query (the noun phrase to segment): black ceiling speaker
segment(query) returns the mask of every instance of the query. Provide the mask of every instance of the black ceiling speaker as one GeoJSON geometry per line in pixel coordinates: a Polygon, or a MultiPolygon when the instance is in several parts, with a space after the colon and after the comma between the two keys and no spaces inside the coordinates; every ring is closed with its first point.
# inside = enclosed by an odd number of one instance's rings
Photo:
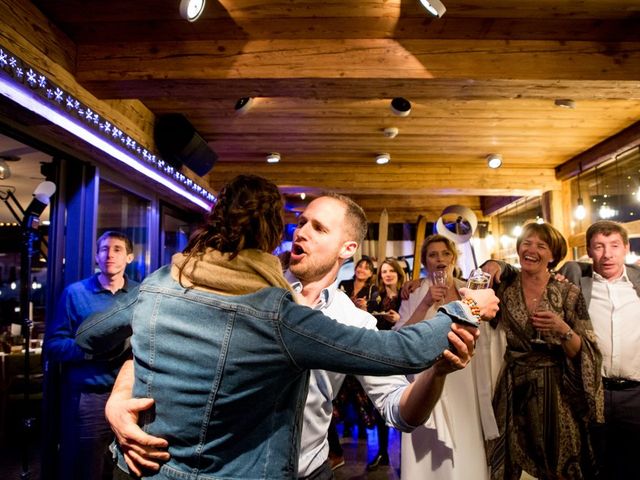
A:
{"type": "Polygon", "coordinates": [[[217,154],[212,150],[184,115],[176,113],[158,116],[155,123],[154,134],[156,145],[163,159],[178,170],[183,164],[200,176],[207,174],[213,167],[218,158],[217,154]]]}

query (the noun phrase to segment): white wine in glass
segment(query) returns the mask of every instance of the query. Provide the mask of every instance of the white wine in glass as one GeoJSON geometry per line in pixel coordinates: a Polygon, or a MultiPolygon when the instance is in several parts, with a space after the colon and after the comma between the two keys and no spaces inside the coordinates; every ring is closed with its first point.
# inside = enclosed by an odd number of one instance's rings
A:
{"type": "MultiPolygon", "coordinates": [[[[542,299],[533,299],[532,312],[531,317],[533,317],[536,312],[540,312],[545,310],[548,308],[544,304],[542,299]]],[[[542,338],[542,334],[540,330],[539,330],[534,327],[535,331],[535,336],[531,339],[531,343],[538,344],[546,344],[547,342],[542,338]]]]}
{"type": "Polygon", "coordinates": [[[489,288],[491,278],[490,274],[485,272],[480,269],[474,269],[471,273],[467,281],[466,287],[473,290],[476,290],[489,288]]]}

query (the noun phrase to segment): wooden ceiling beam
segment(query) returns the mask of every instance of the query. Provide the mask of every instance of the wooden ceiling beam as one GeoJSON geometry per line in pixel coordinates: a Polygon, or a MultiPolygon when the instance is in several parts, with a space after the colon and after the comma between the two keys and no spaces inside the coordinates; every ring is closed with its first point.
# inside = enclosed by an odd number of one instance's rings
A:
{"type": "Polygon", "coordinates": [[[199,40],[220,40],[254,38],[291,39],[303,40],[314,39],[352,39],[385,38],[409,39],[414,38],[509,40],[515,38],[523,40],[596,41],[611,42],[640,40],[640,31],[635,20],[623,19],[568,19],[552,18],[542,21],[538,18],[488,18],[450,17],[448,13],[446,18],[438,22],[430,22],[422,16],[397,18],[386,16],[364,17],[324,17],[320,23],[316,17],[298,17],[293,22],[291,17],[260,19],[247,19],[239,23],[229,18],[214,18],[203,16],[193,25],[181,19],[171,20],[153,20],[148,18],[138,22],[124,21],[118,18],[108,20],[72,19],[66,17],[61,21],[67,25],[73,20],[74,39],[80,44],[111,43],[114,37],[114,32],[118,32],[118,42],[136,42],[143,38],[149,41],[166,41],[166,32],[170,31],[172,40],[188,40],[194,38],[194,32],[199,40]]]}
{"type": "Polygon", "coordinates": [[[137,98],[147,102],[151,108],[179,110],[184,109],[195,98],[206,107],[213,101],[225,102],[226,108],[233,109],[228,99],[237,99],[241,97],[288,98],[301,98],[325,101],[339,99],[368,100],[382,98],[390,99],[399,96],[426,101],[453,98],[461,100],[505,100],[571,98],[575,100],[640,100],[640,79],[619,81],[609,80],[566,80],[470,79],[434,78],[430,79],[396,78],[235,78],[197,78],[168,79],[160,78],[131,78],[124,71],[121,79],[103,78],[99,75],[83,79],[83,85],[102,98],[137,98]]]}
{"type": "Polygon", "coordinates": [[[15,2],[8,0],[0,0],[0,45],[41,71],[61,87],[93,110],[120,127],[141,144],[150,147],[154,145],[153,139],[150,134],[154,116],[141,102],[129,101],[106,102],[98,99],[89,91],[78,84],[73,74],[76,60],[74,43],[56,27],[37,9],[29,2],[15,2]]]}
{"type": "Polygon", "coordinates": [[[0,45],[3,45],[26,62],[36,65],[48,73],[59,74],[60,68],[70,72],[74,72],[76,61],[76,47],[72,40],[51,22],[30,2],[26,1],[0,0],[0,45]]]}
{"type": "MultiPolygon", "coordinates": [[[[266,177],[281,187],[308,187],[320,190],[329,190],[349,194],[355,193],[372,195],[381,194],[405,195],[409,192],[420,195],[476,195],[503,196],[514,195],[523,196],[538,195],[545,191],[560,189],[560,183],[555,178],[555,171],[551,168],[503,168],[494,171],[487,168],[473,168],[462,166],[429,166],[428,170],[420,165],[400,165],[394,163],[382,166],[374,165],[366,168],[333,163],[317,164],[275,164],[257,163],[242,165],[242,171],[266,177]]],[[[240,171],[237,164],[219,162],[207,177],[208,182],[215,191],[225,183],[237,175],[240,171]]]]}
{"type": "MultiPolygon", "coordinates": [[[[436,220],[445,208],[451,205],[463,205],[474,210],[479,219],[483,217],[478,196],[454,195],[440,196],[415,194],[409,196],[391,195],[384,193],[377,195],[364,195],[350,192],[349,196],[359,205],[363,208],[370,221],[376,222],[383,209],[387,210],[390,222],[397,223],[415,223],[419,215],[423,215],[432,221],[436,220]]],[[[321,195],[324,191],[313,191],[307,190],[306,200],[301,200],[298,195],[286,194],[286,210],[290,212],[301,212],[312,199],[321,195]]],[[[282,188],[280,189],[290,193],[291,189],[282,188]]]]}
{"type": "Polygon", "coordinates": [[[640,76],[640,46],[638,42],[605,43],[601,42],[500,40],[477,40],[470,44],[467,40],[423,40],[357,39],[353,40],[282,40],[150,42],[86,45],[79,46],[77,75],[79,82],[142,80],[150,84],[155,80],[189,80],[260,78],[264,79],[303,78],[335,79],[348,78],[424,79],[443,78],[558,80],[624,80],[637,81],[640,76]]]}
{"type": "Polygon", "coordinates": [[[606,139],[560,165],[556,168],[556,177],[560,180],[566,180],[576,175],[581,171],[585,171],[613,158],[624,153],[626,151],[636,148],[640,146],[640,121],[637,122],[614,135],[606,139]]]}

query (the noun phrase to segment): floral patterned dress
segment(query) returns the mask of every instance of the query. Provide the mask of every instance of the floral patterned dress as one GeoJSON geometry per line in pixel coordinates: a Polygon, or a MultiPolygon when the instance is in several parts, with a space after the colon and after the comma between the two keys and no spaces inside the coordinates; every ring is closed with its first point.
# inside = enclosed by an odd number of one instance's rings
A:
{"type": "Polygon", "coordinates": [[[572,360],[565,355],[560,338],[551,334],[541,336],[546,343],[537,344],[530,342],[536,333],[530,322],[524,296],[520,274],[509,284],[504,283],[497,288],[501,311],[493,323],[506,331],[507,346],[502,371],[494,393],[493,404],[500,434],[498,438],[488,442],[487,449],[493,479],[519,479],[523,470],[540,479],[580,479],[597,477],[597,469],[589,429],[595,424],[603,422],[603,392],[600,374],[601,359],[585,302],[578,287],[570,283],[550,279],[542,298],[549,308],[561,317],[582,339],[581,349],[572,360]]]}

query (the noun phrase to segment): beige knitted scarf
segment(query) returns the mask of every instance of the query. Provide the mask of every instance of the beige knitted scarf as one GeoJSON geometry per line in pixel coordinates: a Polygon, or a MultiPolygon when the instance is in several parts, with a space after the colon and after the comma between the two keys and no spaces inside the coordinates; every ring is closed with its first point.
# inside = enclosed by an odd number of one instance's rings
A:
{"type": "Polygon", "coordinates": [[[210,248],[203,252],[195,254],[185,263],[187,256],[181,253],[175,254],[172,258],[171,274],[173,279],[180,282],[182,286],[206,290],[225,295],[239,295],[251,293],[267,287],[278,287],[291,291],[291,287],[284,277],[281,265],[277,257],[263,251],[255,249],[247,249],[240,251],[238,255],[231,260],[229,253],[223,253],[210,248]]]}

